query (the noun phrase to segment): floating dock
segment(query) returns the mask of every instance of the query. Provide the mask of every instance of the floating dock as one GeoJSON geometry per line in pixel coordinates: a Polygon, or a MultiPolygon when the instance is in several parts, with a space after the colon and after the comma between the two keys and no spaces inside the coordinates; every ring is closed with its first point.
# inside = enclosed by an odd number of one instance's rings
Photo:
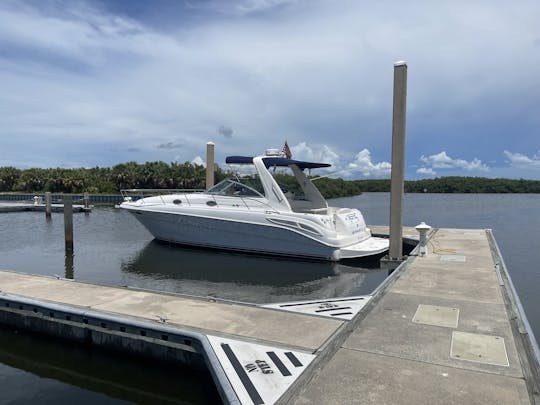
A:
{"type": "MultiPolygon", "coordinates": [[[[46,208],[45,204],[36,204],[28,202],[21,202],[12,201],[8,202],[0,202],[0,213],[15,212],[21,212],[34,211],[45,212],[46,208]]],[[[74,212],[90,212],[92,209],[92,207],[86,207],[83,205],[78,205],[76,204],[72,206],[74,212]]],[[[64,204],[51,204],[51,212],[64,212],[64,204]]]]}
{"type": "Polygon", "coordinates": [[[431,233],[427,257],[412,256],[397,269],[371,295],[274,304],[259,306],[226,301],[80,283],[68,280],[0,271],[0,322],[79,341],[209,368],[224,402],[232,404],[402,404],[463,403],[532,404],[539,402],[539,351],[491,232],[482,230],[439,229],[431,233]]]}

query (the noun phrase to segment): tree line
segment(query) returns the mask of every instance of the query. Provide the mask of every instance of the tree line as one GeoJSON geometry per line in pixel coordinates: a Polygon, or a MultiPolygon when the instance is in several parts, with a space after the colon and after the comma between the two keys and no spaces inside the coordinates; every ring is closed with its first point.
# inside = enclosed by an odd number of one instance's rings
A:
{"type": "MultiPolygon", "coordinates": [[[[167,163],[159,161],[141,164],[130,162],[119,164],[112,167],[78,168],[74,169],[56,168],[41,169],[43,168],[19,169],[12,167],[0,167],[0,192],[20,192],[33,193],[37,192],[74,193],[90,192],[95,194],[100,193],[118,193],[121,189],[142,188],[163,188],[190,189],[205,188],[206,169],[202,166],[189,163],[167,163]]],[[[223,173],[219,168],[215,174],[218,179],[225,178],[223,173]]]]}
{"type": "MultiPolygon", "coordinates": [[[[38,193],[49,191],[55,193],[76,193],[89,192],[94,194],[103,193],[119,193],[120,189],[139,188],[152,188],[201,189],[205,187],[206,168],[190,163],[167,163],[159,161],[141,164],[130,162],[119,164],[109,168],[78,168],[74,169],[56,168],[40,169],[42,168],[20,169],[12,167],[0,167],[0,192],[38,193]]],[[[405,192],[415,193],[540,193],[540,180],[469,177],[460,177],[454,176],[440,178],[405,181],[405,192]]],[[[390,192],[390,180],[351,180],[320,178],[314,182],[326,199],[356,195],[366,192],[390,192]]],[[[215,177],[217,182],[232,174],[216,167],[215,177]]],[[[291,186],[294,181],[291,176],[279,174],[279,183],[291,186]]]]}
{"type": "MultiPolygon", "coordinates": [[[[414,193],[540,193],[540,180],[511,179],[501,178],[467,177],[453,176],[409,181],[405,181],[405,192],[414,193]]],[[[390,180],[386,179],[384,180],[356,180],[363,192],[390,192],[390,180]]]]}

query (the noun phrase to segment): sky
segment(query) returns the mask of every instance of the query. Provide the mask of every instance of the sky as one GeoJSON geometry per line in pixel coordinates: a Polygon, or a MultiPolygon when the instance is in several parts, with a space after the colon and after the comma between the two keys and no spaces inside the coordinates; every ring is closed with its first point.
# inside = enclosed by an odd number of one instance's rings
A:
{"type": "Polygon", "coordinates": [[[331,163],[330,175],[352,179],[390,177],[391,159],[393,69],[395,61],[408,61],[406,150],[406,179],[442,177],[451,175],[540,179],[540,2],[536,0],[505,1],[493,0],[416,1],[310,0],[69,0],[1,0],[0,11],[0,166],[31,167],[83,167],[110,166],[127,161],[204,162],[207,141],[215,142],[217,164],[224,167],[225,155],[260,155],[268,148],[281,148],[286,139],[295,158],[331,163]]]}

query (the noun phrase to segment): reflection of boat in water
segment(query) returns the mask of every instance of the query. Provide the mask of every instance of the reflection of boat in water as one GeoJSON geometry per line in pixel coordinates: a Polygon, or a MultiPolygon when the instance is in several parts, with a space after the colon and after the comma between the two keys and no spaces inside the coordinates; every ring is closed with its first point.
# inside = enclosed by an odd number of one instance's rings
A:
{"type": "MultiPolygon", "coordinates": [[[[277,150],[269,150],[265,156],[249,157],[231,156],[226,159],[227,163],[254,167],[258,177],[247,177],[242,180],[225,179],[204,193],[175,193],[148,197],[135,200],[128,195],[119,207],[130,211],[157,239],[179,244],[252,253],[333,261],[376,255],[388,250],[388,240],[372,236],[359,209],[331,207],[303,170],[329,167],[329,164],[300,161],[282,157],[277,150]],[[279,185],[269,169],[291,170],[293,182],[286,187],[279,185]]],[[[137,192],[137,190],[123,190],[123,192],[137,192]]]]}
{"type": "Polygon", "coordinates": [[[229,253],[180,247],[174,247],[152,240],[133,259],[123,262],[122,269],[128,277],[127,284],[137,286],[137,279],[144,279],[145,288],[155,289],[200,296],[213,296],[219,298],[258,303],[278,302],[287,300],[321,298],[370,293],[386,276],[386,272],[376,271],[379,267],[378,261],[362,263],[363,267],[356,267],[334,262],[287,260],[281,258],[229,253]]]}

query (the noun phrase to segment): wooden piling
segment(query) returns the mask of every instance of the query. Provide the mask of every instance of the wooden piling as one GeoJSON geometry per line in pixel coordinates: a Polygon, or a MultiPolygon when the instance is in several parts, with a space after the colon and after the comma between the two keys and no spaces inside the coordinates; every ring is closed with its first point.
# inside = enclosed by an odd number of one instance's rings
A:
{"type": "Polygon", "coordinates": [[[401,61],[394,64],[393,113],[392,138],[391,194],[390,209],[390,236],[389,259],[398,261],[402,260],[402,212],[403,208],[405,147],[406,111],[407,81],[407,63],[401,61]]]}
{"type": "Polygon", "coordinates": [[[68,279],[74,279],[74,256],[73,252],[67,252],[66,250],[65,259],[65,278],[68,279]]]}
{"type": "Polygon", "coordinates": [[[65,248],[66,254],[73,252],[73,209],[72,196],[64,196],[64,217],[65,239],[65,248]]]}
{"type": "Polygon", "coordinates": [[[51,218],[52,206],[52,201],[51,192],[46,192],[45,195],[45,213],[46,219],[50,219],[51,218]]]}
{"type": "Polygon", "coordinates": [[[214,159],[214,144],[213,142],[209,142],[207,143],[206,166],[206,189],[213,187],[214,183],[214,172],[215,168],[214,159]]]}
{"type": "Polygon", "coordinates": [[[88,192],[85,192],[83,195],[83,199],[84,211],[85,215],[89,215],[90,211],[90,197],[88,192]]]}

